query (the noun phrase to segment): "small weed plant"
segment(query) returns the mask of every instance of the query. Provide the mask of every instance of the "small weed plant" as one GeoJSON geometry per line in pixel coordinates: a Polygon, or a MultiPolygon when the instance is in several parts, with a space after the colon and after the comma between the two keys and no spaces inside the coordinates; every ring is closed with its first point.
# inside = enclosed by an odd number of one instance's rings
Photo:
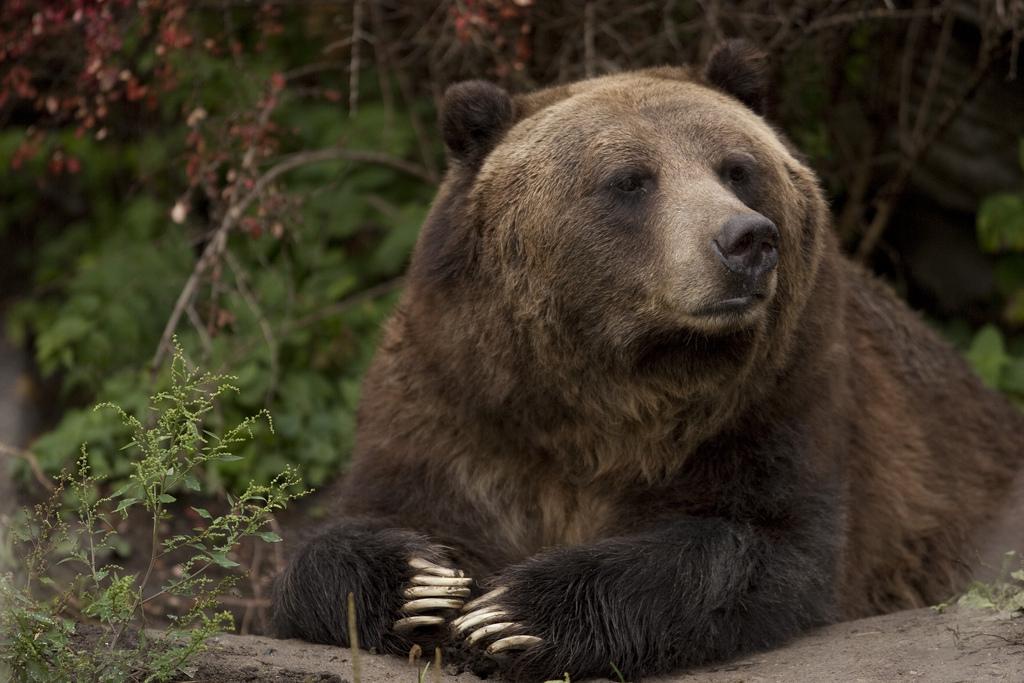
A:
{"type": "Polygon", "coordinates": [[[1015,551],[1005,553],[1003,563],[996,578],[990,582],[973,581],[958,600],[957,604],[974,608],[991,609],[1013,613],[1024,612],[1024,563],[1015,551]]]}
{"type": "MultiPolygon", "coordinates": [[[[1002,565],[993,580],[987,581],[974,580],[970,583],[964,593],[955,600],[956,605],[970,608],[995,610],[1013,615],[1024,613],[1024,561],[1014,550],[1004,554],[1002,565]]],[[[951,604],[943,602],[932,607],[939,612],[944,612],[951,604]]]]}
{"type": "Polygon", "coordinates": [[[271,514],[305,493],[298,473],[289,467],[265,484],[252,483],[237,496],[227,495],[227,511],[216,516],[203,508],[192,508],[202,522],[188,534],[171,535],[167,521],[183,512],[175,495],[200,493],[199,477],[207,465],[238,459],[233,450],[253,438],[256,426],[263,423],[272,430],[271,416],[263,411],[218,434],[203,429],[220,396],[234,390],[230,377],[190,370],[179,347],[171,363],[170,388],[151,397],[146,422],[109,403],[95,409],[114,411],[131,433],[131,440],[124,448],[133,468],[127,482],[108,494],[103,479],[92,472],[85,444],[73,471],[62,473],[50,498],[23,513],[6,538],[6,553],[21,565],[0,577],[0,676],[19,681],[164,681],[192,673],[190,664],[214,633],[234,629],[231,614],[220,607],[218,600],[239,578],[231,553],[244,538],[253,537],[272,543],[281,540],[270,528],[271,514]],[[124,523],[133,508],[142,508],[151,527],[148,565],[143,572],[131,573],[110,561],[119,542],[118,522],[124,523]],[[145,608],[149,602],[166,595],[177,596],[185,608],[159,637],[147,632],[145,608]],[[177,560],[172,576],[158,585],[153,572],[159,561],[177,560]]]}

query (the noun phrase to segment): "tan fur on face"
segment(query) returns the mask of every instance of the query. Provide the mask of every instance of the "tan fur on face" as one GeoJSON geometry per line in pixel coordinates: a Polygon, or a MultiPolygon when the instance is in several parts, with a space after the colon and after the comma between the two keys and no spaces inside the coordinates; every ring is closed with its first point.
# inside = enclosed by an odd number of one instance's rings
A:
{"type": "Polygon", "coordinates": [[[522,339],[539,365],[536,370],[563,402],[580,413],[579,428],[569,425],[540,436],[545,447],[576,462],[592,462],[595,476],[631,464],[643,478],[662,477],[678,468],[683,452],[718,430],[755,392],[747,373],[760,363],[776,364],[786,357],[787,345],[765,342],[770,327],[774,338],[796,323],[807,295],[801,283],[814,277],[822,239],[807,231],[822,203],[816,183],[760,118],[724,96],[694,84],[635,74],[597,79],[561,89],[558,98],[516,125],[484,162],[469,193],[470,210],[483,227],[489,248],[481,254],[484,269],[502,291],[495,313],[528,333],[522,339]],[[661,386],[580,366],[593,360],[565,331],[558,303],[592,295],[598,286],[594,276],[612,279],[599,298],[603,317],[594,330],[607,351],[627,347],[648,327],[688,328],[700,334],[747,327],[757,338],[744,365],[730,368],[727,376],[689,377],[685,385],[661,386]],[[782,231],[779,274],[770,281],[769,292],[779,295],[730,326],[690,314],[724,297],[719,282],[723,268],[709,243],[730,215],[752,211],[722,184],[715,171],[724,156],[736,150],[753,155],[768,176],[764,180],[775,198],[764,212],[782,231]],[[658,186],[647,225],[651,258],[624,265],[614,244],[605,245],[577,204],[590,200],[610,170],[633,164],[646,166],[657,174],[658,186]],[[586,255],[569,245],[582,237],[588,243],[586,255]]]}
{"type": "MultiPolygon", "coordinates": [[[[573,97],[553,103],[515,127],[482,167],[472,195],[476,213],[486,215],[499,248],[493,255],[498,276],[511,277],[509,289],[523,293],[515,298],[534,308],[552,294],[537,288],[555,282],[562,265],[559,255],[567,234],[587,231],[589,226],[573,223],[579,198],[591,193],[610,169],[639,165],[651,168],[658,176],[656,207],[650,227],[658,241],[657,258],[632,280],[645,295],[628,303],[635,310],[651,307],[646,315],[661,316],[667,324],[685,323],[705,332],[714,332],[713,322],[690,314],[724,298],[719,288],[722,266],[709,246],[729,216],[752,212],[715,177],[716,167],[729,152],[750,152],[767,170],[800,166],[761,119],[723,96],[693,84],[632,76],[605,77],[570,87],[563,92],[573,97]],[[560,161],[572,159],[575,172],[567,176],[560,161]],[[521,258],[523,267],[508,273],[507,264],[521,258]],[[522,272],[534,273],[533,283],[523,280],[522,272]]],[[[778,206],[789,207],[787,196],[801,192],[785,174],[765,180],[780,194],[778,206]]],[[[770,218],[781,224],[784,250],[790,241],[796,251],[802,247],[785,222],[799,221],[803,217],[786,215],[783,207],[770,218]]],[[[521,312],[526,318],[542,316],[544,312],[535,308],[521,312]]],[[[774,291],[774,275],[768,290],[774,291]]]]}

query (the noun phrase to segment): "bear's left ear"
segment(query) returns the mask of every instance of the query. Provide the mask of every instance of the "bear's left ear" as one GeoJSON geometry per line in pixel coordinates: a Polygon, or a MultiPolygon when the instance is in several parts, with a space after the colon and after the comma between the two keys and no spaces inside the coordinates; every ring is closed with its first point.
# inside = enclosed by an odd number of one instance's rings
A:
{"type": "Polygon", "coordinates": [[[506,91],[488,82],[476,80],[458,83],[449,87],[445,93],[441,116],[442,134],[451,158],[475,170],[514,122],[515,108],[512,99],[506,91]]]}
{"type": "Polygon", "coordinates": [[[711,53],[704,69],[705,80],[711,85],[735,97],[758,114],[764,113],[768,79],[768,55],[747,41],[740,39],[733,39],[718,45],[711,53]]]}

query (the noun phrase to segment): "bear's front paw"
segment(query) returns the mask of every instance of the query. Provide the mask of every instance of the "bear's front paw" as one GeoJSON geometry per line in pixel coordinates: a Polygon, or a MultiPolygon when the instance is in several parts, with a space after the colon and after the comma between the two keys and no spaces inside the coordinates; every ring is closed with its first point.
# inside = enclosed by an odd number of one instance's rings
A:
{"type": "Polygon", "coordinates": [[[395,621],[392,628],[396,633],[407,634],[422,629],[445,625],[450,614],[464,606],[464,599],[470,595],[473,579],[465,576],[461,570],[445,567],[421,558],[414,558],[409,561],[409,565],[415,572],[402,592],[403,604],[400,610],[405,616],[395,621]]]}
{"type": "Polygon", "coordinates": [[[499,587],[468,603],[463,608],[463,615],[451,623],[456,636],[472,647],[483,648],[488,655],[497,655],[530,649],[542,643],[542,639],[526,632],[528,628],[514,617],[509,607],[502,603],[502,598],[508,591],[508,587],[499,587]]]}

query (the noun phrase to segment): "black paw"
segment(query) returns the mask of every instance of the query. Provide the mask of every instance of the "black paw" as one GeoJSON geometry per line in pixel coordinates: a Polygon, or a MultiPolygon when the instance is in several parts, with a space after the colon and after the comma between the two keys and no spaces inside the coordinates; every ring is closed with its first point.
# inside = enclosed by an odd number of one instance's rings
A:
{"type": "Polygon", "coordinates": [[[615,599],[610,601],[602,597],[604,585],[596,579],[601,568],[586,552],[561,550],[549,552],[506,570],[489,582],[494,589],[463,606],[463,614],[451,622],[452,640],[466,655],[471,669],[480,674],[498,669],[501,678],[516,681],[560,680],[568,672],[573,679],[615,675],[616,665],[629,677],[637,671],[631,664],[636,659],[634,637],[645,637],[632,629],[631,617],[635,612],[628,596],[615,591],[615,599]]]}
{"type": "Polygon", "coordinates": [[[354,595],[359,642],[362,647],[401,655],[407,653],[412,644],[429,645],[442,642],[447,634],[446,617],[455,615],[467,596],[470,579],[457,576],[457,570],[445,568],[445,550],[420,534],[402,529],[382,528],[371,522],[351,521],[336,525],[314,538],[299,551],[275,583],[272,609],[276,635],[285,638],[298,638],[312,642],[349,646],[347,615],[348,594],[354,595]]]}

